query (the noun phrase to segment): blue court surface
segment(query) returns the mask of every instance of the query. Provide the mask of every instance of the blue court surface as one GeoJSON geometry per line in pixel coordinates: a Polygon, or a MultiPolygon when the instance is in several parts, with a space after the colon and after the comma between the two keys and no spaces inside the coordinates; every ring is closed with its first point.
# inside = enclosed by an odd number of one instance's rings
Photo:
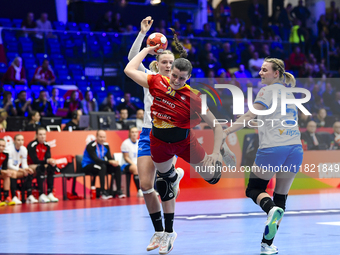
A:
{"type": "MultiPolygon", "coordinates": [[[[4,214],[0,215],[1,227],[0,254],[111,254],[115,255],[132,254],[158,254],[158,250],[147,252],[146,247],[153,233],[153,229],[145,204],[134,205],[92,208],[54,211],[47,211],[4,214]]],[[[265,214],[249,199],[231,199],[188,202],[178,202],[176,206],[176,217],[174,225],[175,230],[178,234],[173,250],[170,254],[210,254],[251,255],[260,254],[260,244],[266,218],[265,214]]],[[[329,194],[293,195],[288,197],[287,210],[274,242],[279,250],[279,254],[293,255],[298,254],[319,255],[340,254],[340,193],[330,193],[329,194]]]]}

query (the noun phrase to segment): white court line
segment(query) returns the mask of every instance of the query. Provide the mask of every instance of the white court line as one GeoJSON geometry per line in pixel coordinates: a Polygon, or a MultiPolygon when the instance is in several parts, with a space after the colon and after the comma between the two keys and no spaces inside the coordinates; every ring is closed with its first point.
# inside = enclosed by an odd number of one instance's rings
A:
{"type": "MultiPolygon", "coordinates": [[[[248,213],[231,213],[211,214],[185,215],[179,216],[175,216],[176,219],[190,220],[219,219],[236,218],[257,217],[265,215],[267,215],[263,212],[252,212],[248,213]]],[[[340,210],[335,209],[323,210],[318,209],[314,210],[305,210],[287,211],[283,214],[288,215],[293,215],[300,216],[308,214],[314,215],[327,214],[339,214],[340,210]]],[[[340,225],[340,221],[338,224],[340,225]]]]}

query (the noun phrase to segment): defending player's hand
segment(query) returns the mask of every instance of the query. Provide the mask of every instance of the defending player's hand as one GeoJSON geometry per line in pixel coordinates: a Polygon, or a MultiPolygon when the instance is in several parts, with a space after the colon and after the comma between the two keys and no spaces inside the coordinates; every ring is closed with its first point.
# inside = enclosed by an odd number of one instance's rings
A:
{"type": "Polygon", "coordinates": [[[142,34],[146,34],[150,29],[152,25],[154,20],[153,20],[151,16],[150,16],[146,17],[146,18],[142,20],[141,25],[141,32],[142,34]]]}

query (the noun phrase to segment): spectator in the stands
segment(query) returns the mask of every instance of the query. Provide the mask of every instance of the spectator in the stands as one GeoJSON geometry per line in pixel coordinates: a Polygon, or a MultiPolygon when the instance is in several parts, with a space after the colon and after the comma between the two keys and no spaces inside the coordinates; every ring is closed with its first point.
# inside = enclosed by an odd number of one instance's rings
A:
{"type": "Polygon", "coordinates": [[[110,32],[114,31],[115,26],[113,16],[113,14],[111,10],[108,10],[101,19],[97,22],[95,31],[101,31],[110,32]]]}
{"type": "Polygon", "coordinates": [[[333,123],[330,123],[329,118],[327,118],[327,113],[326,109],[322,108],[321,107],[318,111],[318,113],[314,119],[313,117],[313,119],[317,125],[317,127],[331,127],[333,123]]]}
{"type": "Polygon", "coordinates": [[[258,3],[258,0],[253,0],[253,3],[249,5],[248,12],[248,16],[251,22],[251,24],[255,25],[257,27],[263,27],[265,20],[266,22],[267,17],[265,9],[263,5],[258,3]]]}
{"type": "Polygon", "coordinates": [[[71,92],[71,94],[69,99],[66,100],[64,104],[64,109],[68,109],[67,119],[72,117],[72,112],[74,112],[76,110],[81,109],[81,101],[79,99],[79,92],[75,90],[71,92]]]}
{"type": "Polygon", "coordinates": [[[15,116],[17,115],[17,111],[13,103],[12,92],[10,91],[4,91],[3,94],[3,99],[0,103],[0,108],[2,108],[6,111],[9,116],[15,116]]]}
{"type": "Polygon", "coordinates": [[[50,101],[48,100],[47,95],[47,91],[43,90],[41,90],[39,94],[39,97],[33,101],[32,105],[32,109],[38,111],[42,117],[49,117],[53,116],[53,112],[50,101]]]}
{"type": "Polygon", "coordinates": [[[248,65],[248,66],[253,78],[255,78],[259,77],[259,72],[261,69],[262,64],[264,60],[265,59],[259,58],[258,52],[254,52],[253,55],[253,57],[249,60],[248,65]]]}
{"type": "Polygon", "coordinates": [[[183,32],[183,36],[193,38],[195,35],[195,31],[193,25],[194,24],[190,22],[186,24],[186,28],[183,32]]]}
{"type": "Polygon", "coordinates": [[[199,60],[200,64],[202,64],[207,61],[207,58],[208,54],[212,52],[212,47],[211,42],[210,44],[209,42],[204,45],[204,48],[199,51],[199,60]]]}
{"type": "Polygon", "coordinates": [[[51,22],[48,19],[48,14],[46,13],[41,13],[41,17],[36,22],[37,26],[37,30],[41,32],[39,32],[38,31],[37,36],[43,37],[44,34],[46,38],[53,38],[55,37],[50,30],[54,29],[52,27],[52,26],[51,22]]]}
{"type": "Polygon", "coordinates": [[[67,131],[82,130],[79,128],[79,124],[80,118],[82,115],[82,111],[80,110],[74,110],[72,114],[72,119],[67,123],[63,129],[63,131],[67,131]]]}
{"type": "Polygon", "coordinates": [[[144,120],[144,110],[142,109],[138,109],[136,115],[136,125],[139,131],[141,131],[143,126],[144,120]]]}
{"type": "Polygon", "coordinates": [[[41,117],[38,111],[33,110],[29,113],[28,118],[28,123],[25,128],[25,131],[36,131],[40,126],[40,119],[41,117]]]}
{"type": "Polygon", "coordinates": [[[299,0],[298,5],[299,6],[294,7],[292,11],[291,12],[291,16],[300,20],[302,24],[302,27],[306,27],[306,24],[307,20],[311,15],[310,11],[304,6],[303,5],[303,0],[299,0]]]}
{"type": "Polygon", "coordinates": [[[335,100],[333,100],[333,103],[331,105],[331,109],[333,114],[340,115],[340,91],[336,91],[335,96],[335,100]]]}
{"type": "Polygon", "coordinates": [[[108,93],[107,96],[102,103],[100,107],[100,111],[111,112],[115,112],[117,115],[118,111],[117,112],[115,102],[114,95],[112,93],[108,93]]]}
{"type": "Polygon", "coordinates": [[[28,36],[28,35],[32,36],[36,34],[36,30],[37,26],[36,21],[34,19],[34,14],[31,12],[29,12],[26,17],[26,19],[24,19],[21,25],[21,28],[23,28],[24,32],[23,36],[28,36]],[[34,29],[34,31],[25,31],[25,29],[34,29]]]}
{"type": "Polygon", "coordinates": [[[97,112],[98,110],[98,105],[96,100],[93,96],[93,95],[92,91],[87,91],[86,90],[85,95],[84,99],[81,102],[81,107],[84,115],[89,115],[90,112],[97,112]]]}
{"type": "Polygon", "coordinates": [[[246,69],[245,68],[245,67],[242,63],[239,67],[239,70],[234,73],[235,77],[238,78],[252,78],[252,74],[246,69]]]}
{"type": "Polygon", "coordinates": [[[12,84],[10,85],[19,84],[27,84],[25,69],[22,65],[22,58],[18,56],[14,59],[4,75],[3,75],[2,79],[2,83],[5,84],[12,84]]]}
{"type": "Polygon", "coordinates": [[[31,98],[27,99],[27,94],[25,90],[21,90],[23,91],[20,91],[17,98],[14,102],[17,111],[17,115],[20,116],[25,116],[27,117],[29,112],[32,111],[31,104],[31,98]]]}
{"type": "Polygon", "coordinates": [[[336,70],[340,65],[340,49],[339,45],[337,45],[334,38],[330,38],[329,43],[329,50],[330,66],[330,70],[336,70]]]}
{"type": "Polygon", "coordinates": [[[236,38],[238,33],[239,33],[239,32],[241,25],[238,18],[234,17],[232,20],[232,22],[230,26],[230,32],[233,38],[236,38]]]}
{"type": "Polygon", "coordinates": [[[327,81],[326,86],[324,93],[322,95],[324,103],[327,107],[331,107],[332,103],[334,102],[335,96],[333,88],[331,83],[327,81]]]}
{"type": "Polygon", "coordinates": [[[120,13],[116,13],[114,14],[113,23],[113,31],[118,32],[124,32],[125,30],[124,28],[125,26],[120,13]]]}
{"type": "Polygon", "coordinates": [[[203,30],[201,34],[200,33],[200,37],[214,37],[213,32],[211,28],[209,23],[205,23],[203,26],[203,30]]]}
{"type": "Polygon", "coordinates": [[[34,75],[34,76],[32,79],[31,84],[35,84],[50,85],[55,83],[56,78],[52,69],[49,63],[49,61],[48,59],[44,59],[42,65],[36,68],[34,75]]]}
{"type": "Polygon", "coordinates": [[[320,136],[316,133],[317,125],[314,121],[309,121],[307,125],[307,127],[306,131],[301,134],[301,138],[303,141],[303,142],[307,143],[307,149],[310,150],[319,150],[319,146],[322,141],[320,136]]]}
{"type": "Polygon", "coordinates": [[[50,101],[52,109],[54,115],[56,115],[59,108],[63,108],[64,100],[62,97],[59,97],[59,89],[57,88],[53,88],[52,91],[52,95],[50,99],[50,101]]]}
{"type": "Polygon", "coordinates": [[[124,102],[120,104],[117,106],[117,110],[119,111],[124,108],[128,110],[128,118],[132,115],[136,114],[138,108],[135,104],[130,101],[131,97],[131,94],[129,93],[125,93],[124,96],[124,102]]]}
{"type": "Polygon", "coordinates": [[[237,61],[237,54],[231,51],[230,48],[230,43],[227,42],[223,44],[223,50],[219,55],[219,59],[222,66],[222,68],[226,69],[227,70],[230,68],[234,68],[238,66],[237,61]]]}
{"type": "Polygon", "coordinates": [[[300,128],[306,128],[308,123],[311,119],[311,115],[305,115],[305,114],[301,112],[299,115],[298,122],[299,129],[300,128]]]}
{"type": "Polygon", "coordinates": [[[117,129],[122,130],[127,130],[130,128],[125,124],[125,120],[129,119],[128,118],[128,110],[126,108],[122,108],[119,113],[120,118],[118,119],[120,120],[116,121],[117,129]]]}
{"type": "Polygon", "coordinates": [[[292,70],[297,71],[299,71],[302,67],[305,61],[306,61],[306,57],[301,51],[300,47],[298,46],[297,46],[294,48],[294,52],[291,53],[289,57],[290,65],[292,70]]]}
{"type": "Polygon", "coordinates": [[[241,63],[246,64],[244,65],[248,65],[249,60],[252,58],[254,51],[255,53],[255,48],[253,44],[249,44],[247,47],[247,49],[242,52],[241,55],[241,63]]]}
{"type": "Polygon", "coordinates": [[[199,63],[197,51],[195,47],[190,47],[192,48],[188,51],[188,55],[187,58],[191,63],[194,68],[200,67],[199,66],[200,63],[199,63]]]}
{"type": "Polygon", "coordinates": [[[332,133],[333,141],[333,147],[332,149],[336,150],[340,150],[340,123],[339,121],[335,121],[337,122],[334,122],[333,127],[333,135],[332,133]]]}
{"type": "Polygon", "coordinates": [[[201,67],[202,69],[208,77],[209,70],[213,70],[215,74],[216,74],[221,67],[221,65],[219,61],[217,60],[213,54],[211,52],[207,54],[207,57],[205,62],[201,63],[201,67]]]}
{"type": "Polygon", "coordinates": [[[331,20],[334,14],[340,15],[339,8],[338,6],[337,8],[334,0],[332,2],[331,0],[330,7],[326,8],[326,14],[328,19],[331,20]]]}
{"type": "Polygon", "coordinates": [[[262,44],[262,47],[259,53],[259,57],[262,58],[270,57],[271,55],[268,44],[262,44]]]}
{"type": "Polygon", "coordinates": [[[281,39],[285,41],[286,41],[289,39],[289,35],[292,24],[292,19],[290,15],[290,13],[292,10],[292,4],[290,3],[285,7],[287,8],[281,8],[278,19],[278,22],[280,30],[281,39]]]}

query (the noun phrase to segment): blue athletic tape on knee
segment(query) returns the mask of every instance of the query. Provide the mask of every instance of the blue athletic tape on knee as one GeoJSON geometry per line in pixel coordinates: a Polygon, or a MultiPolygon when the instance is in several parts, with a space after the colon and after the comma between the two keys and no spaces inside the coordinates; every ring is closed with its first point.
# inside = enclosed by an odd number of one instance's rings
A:
{"type": "Polygon", "coordinates": [[[277,194],[274,192],[273,196],[273,200],[275,204],[275,205],[281,208],[285,211],[286,207],[286,202],[288,195],[289,194],[285,195],[277,194]]]}
{"type": "Polygon", "coordinates": [[[159,192],[160,197],[163,202],[168,201],[174,198],[174,194],[172,186],[172,183],[168,177],[159,177],[156,179],[156,183],[158,194],[159,192]]]}
{"type": "Polygon", "coordinates": [[[217,184],[219,181],[221,177],[222,171],[222,167],[223,167],[221,162],[217,161],[216,160],[215,166],[215,170],[213,178],[207,181],[210,184],[217,184]]]}
{"type": "Polygon", "coordinates": [[[269,180],[264,180],[259,178],[252,172],[250,173],[249,182],[246,191],[246,196],[250,198],[255,202],[253,203],[257,203],[257,197],[262,193],[266,193],[266,189],[269,182],[269,180]]]}

